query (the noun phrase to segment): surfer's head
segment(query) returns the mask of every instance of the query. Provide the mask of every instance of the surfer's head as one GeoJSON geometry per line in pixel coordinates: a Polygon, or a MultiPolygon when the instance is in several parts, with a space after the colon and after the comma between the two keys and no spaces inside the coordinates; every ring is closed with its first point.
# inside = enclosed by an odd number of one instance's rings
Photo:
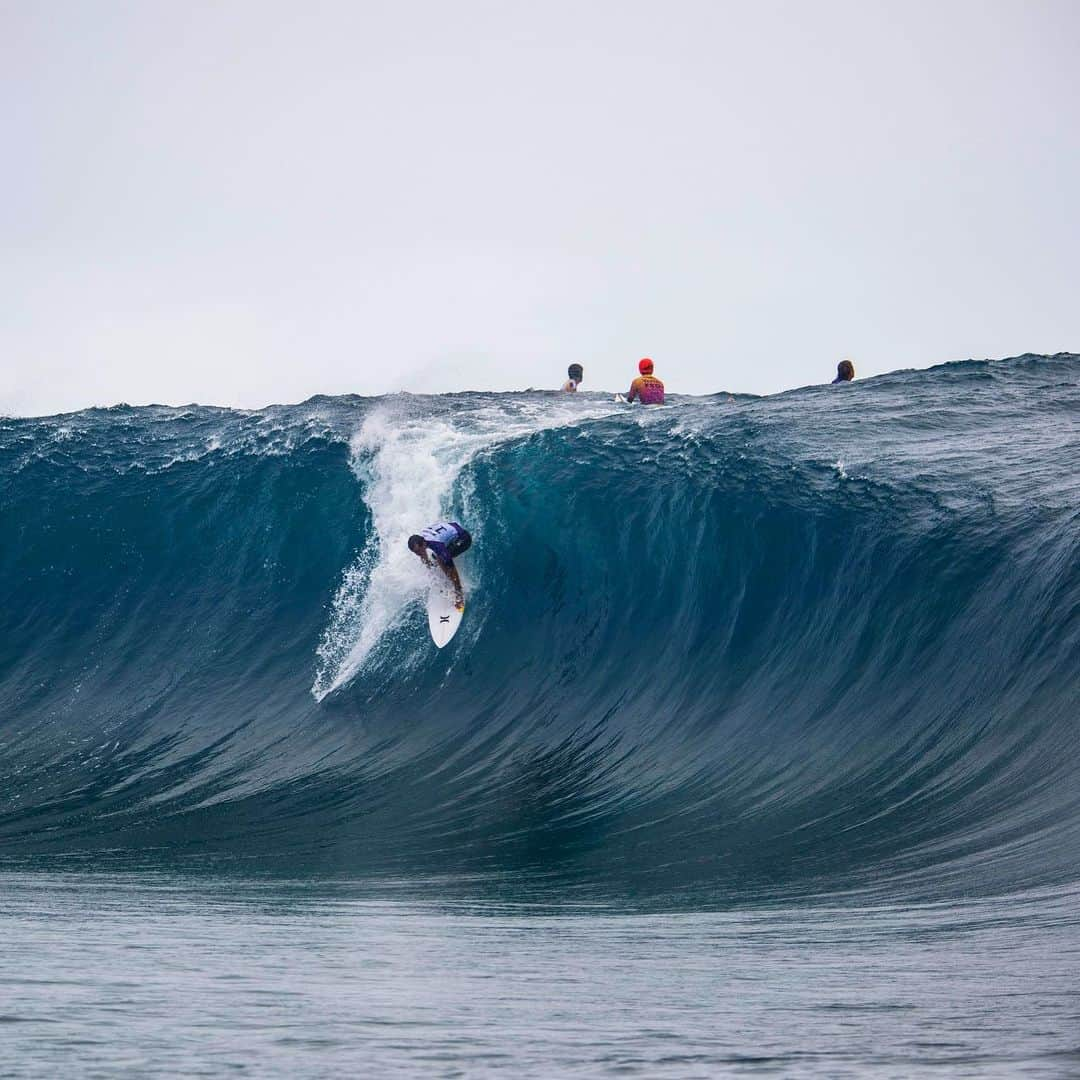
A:
{"type": "Polygon", "coordinates": [[[407,542],[410,551],[420,556],[426,549],[426,543],[423,537],[418,534],[414,534],[409,537],[407,542]]]}
{"type": "Polygon", "coordinates": [[[838,380],[847,381],[852,381],[855,376],[855,370],[852,361],[847,358],[839,362],[837,369],[837,376],[838,380]]]}
{"type": "Polygon", "coordinates": [[[651,375],[654,369],[654,365],[652,359],[648,358],[642,358],[639,362],[638,367],[640,375],[651,375]]]}
{"type": "Polygon", "coordinates": [[[569,378],[576,383],[583,381],[583,366],[577,362],[569,365],[567,373],[569,378]]]}

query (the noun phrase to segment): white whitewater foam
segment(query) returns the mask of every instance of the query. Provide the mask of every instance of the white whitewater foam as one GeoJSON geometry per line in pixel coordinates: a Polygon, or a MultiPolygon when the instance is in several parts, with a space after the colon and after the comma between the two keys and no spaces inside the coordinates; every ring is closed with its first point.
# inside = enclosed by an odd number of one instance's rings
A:
{"type": "MultiPolygon", "coordinates": [[[[351,441],[352,467],[363,486],[363,495],[372,516],[373,531],[362,553],[346,572],[334,601],[330,621],[318,651],[319,664],[312,692],[318,701],[356,677],[385,635],[401,631],[408,611],[427,589],[428,577],[420,560],[407,549],[407,536],[440,519],[458,520],[474,534],[483,534],[482,524],[470,516],[467,505],[451,505],[454,486],[462,470],[480,451],[545,429],[571,425],[613,413],[613,404],[549,398],[464,408],[450,417],[410,415],[390,402],[368,415],[351,441]]],[[[458,567],[471,595],[481,583],[470,577],[470,560],[466,557],[458,567]]],[[[413,632],[426,647],[426,624],[419,620],[413,632]]]]}

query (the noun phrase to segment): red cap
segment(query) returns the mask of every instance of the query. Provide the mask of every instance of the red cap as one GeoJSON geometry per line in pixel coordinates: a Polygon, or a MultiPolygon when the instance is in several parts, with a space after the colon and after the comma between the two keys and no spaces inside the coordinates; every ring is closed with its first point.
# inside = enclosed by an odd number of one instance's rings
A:
{"type": "Polygon", "coordinates": [[[653,361],[649,358],[642,358],[639,362],[638,366],[640,374],[644,375],[651,374],[654,368],[653,361]]]}

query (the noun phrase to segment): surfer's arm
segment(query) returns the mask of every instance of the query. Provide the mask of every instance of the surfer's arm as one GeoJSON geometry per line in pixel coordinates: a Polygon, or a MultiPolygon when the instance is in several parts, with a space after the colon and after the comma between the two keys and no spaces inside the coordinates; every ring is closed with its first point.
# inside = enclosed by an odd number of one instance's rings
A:
{"type": "Polygon", "coordinates": [[[639,388],[638,384],[639,380],[635,379],[632,383],[626,397],[627,403],[633,403],[639,392],[639,388]]]}

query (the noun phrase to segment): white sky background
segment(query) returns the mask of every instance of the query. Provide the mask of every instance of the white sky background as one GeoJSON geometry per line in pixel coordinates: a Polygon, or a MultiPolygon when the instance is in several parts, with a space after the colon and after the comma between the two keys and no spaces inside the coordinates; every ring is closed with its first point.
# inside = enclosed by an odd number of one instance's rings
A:
{"type": "Polygon", "coordinates": [[[961,358],[1080,349],[1080,4],[1071,0],[896,2],[455,2],[0,0],[0,412],[45,413],[116,401],[256,405],[328,393],[558,387],[571,360],[585,364],[587,389],[624,389],[647,354],[672,392],[769,391],[831,379],[839,358],[853,356],[860,376],[961,358]]]}

